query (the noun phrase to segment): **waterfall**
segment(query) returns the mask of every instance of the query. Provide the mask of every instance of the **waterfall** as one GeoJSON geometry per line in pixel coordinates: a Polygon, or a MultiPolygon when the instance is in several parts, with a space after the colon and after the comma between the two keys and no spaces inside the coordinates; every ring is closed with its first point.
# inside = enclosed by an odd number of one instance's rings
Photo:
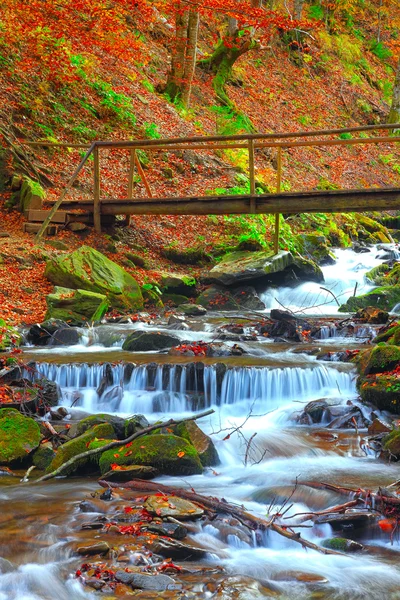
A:
{"type": "Polygon", "coordinates": [[[230,406],[233,411],[248,411],[251,407],[260,410],[273,410],[293,401],[306,401],[320,397],[352,396],[356,394],[354,373],[340,371],[333,366],[318,365],[306,368],[298,367],[227,367],[223,364],[205,365],[201,362],[178,365],[149,363],[144,365],[124,364],[80,364],[58,365],[47,363],[37,363],[35,368],[23,375],[28,378],[46,377],[60,385],[64,404],[70,405],[72,398],[75,405],[91,412],[108,411],[123,413],[156,413],[163,412],[180,413],[215,406],[230,406]]]}

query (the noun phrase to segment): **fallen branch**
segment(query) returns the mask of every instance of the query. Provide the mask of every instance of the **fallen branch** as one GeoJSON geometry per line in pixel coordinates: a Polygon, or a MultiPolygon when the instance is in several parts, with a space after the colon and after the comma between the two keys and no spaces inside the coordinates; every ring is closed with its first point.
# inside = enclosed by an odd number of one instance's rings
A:
{"type": "Polygon", "coordinates": [[[38,483],[55,477],[80,460],[92,456],[99,454],[113,448],[119,447],[147,434],[156,429],[161,429],[170,427],[184,422],[197,420],[215,412],[212,408],[206,411],[193,416],[177,420],[171,419],[163,423],[157,423],[141,430],[135,433],[123,440],[115,440],[104,446],[86,451],[75,456],[50,473],[44,475],[32,483],[38,483]]]}
{"type": "Polygon", "coordinates": [[[400,497],[392,495],[390,491],[386,488],[379,488],[377,492],[373,492],[370,490],[348,488],[321,482],[299,482],[299,485],[306,485],[306,486],[318,489],[327,489],[343,495],[354,495],[356,499],[364,501],[366,505],[375,503],[375,508],[380,504],[384,506],[387,505],[391,505],[391,507],[400,507],[400,497]]]}
{"type": "Polygon", "coordinates": [[[246,526],[254,531],[259,530],[271,530],[290,540],[300,544],[304,548],[309,548],[324,554],[335,555],[343,555],[342,553],[324,548],[302,538],[300,533],[293,532],[289,529],[274,522],[278,515],[273,515],[269,521],[255,516],[240,507],[231,504],[217,498],[208,497],[183,489],[138,479],[123,483],[108,482],[104,480],[99,480],[99,484],[103,487],[122,488],[138,491],[142,493],[147,492],[162,493],[168,495],[173,495],[188,500],[197,504],[208,511],[225,514],[227,513],[236,518],[246,526]]]}

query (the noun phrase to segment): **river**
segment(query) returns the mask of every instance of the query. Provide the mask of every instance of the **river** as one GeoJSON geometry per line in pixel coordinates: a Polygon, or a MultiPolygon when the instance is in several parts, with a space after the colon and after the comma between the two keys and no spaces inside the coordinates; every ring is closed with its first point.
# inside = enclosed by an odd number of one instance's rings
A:
{"type": "MultiPolygon", "coordinates": [[[[123,415],[143,413],[150,421],[189,414],[207,407],[215,408],[215,414],[198,422],[205,432],[212,434],[222,464],[202,475],[180,478],[159,477],[156,481],[195,489],[198,493],[220,497],[244,506],[255,514],[265,517],[271,502],[282,503],[293,490],[296,480],[325,481],[351,487],[374,488],[399,478],[399,467],[377,460],[373,453],[365,454],[359,446],[363,431],[344,430],[325,431],[323,425],[300,425],[296,419],[308,401],[324,398],[333,407],[357,402],[355,368],[350,364],[319,361],[307,352],[309,345],[275,343],[268,339],[242,343],[250,354],[235,358],[208,359],[195,366],[192,359],[147,353],[137,354],[121,352],[122,341],[131,330],[141,328],[161,330],[159,325],[136,323],[120,325],[104,325],[86,331],[79,345],[60,348],[24,348],[24,358],[36,361],[36,370],[61,386],[64,406],[91,413],[105,411],[123,415]],[[106,362],[111,365],[113,382],[99,399],[96,391],[104,372],[106,362]],[[239,435],[226,436],[226,431],[241,425],[239,435]],[[254,442],[246,454],[246,443],[255,432],[254,442]]],[[[273,597],[285,599],[309,598],[322,599],[400,598],[399,542],[390,543],[389,537],[376,527],[366,540],[362,531],[355,532],[356,539],[368,546],[368,551],[353,555],[331,556],[308,550],[271,532],[256,540],[244,541],[233,534],[223,540],[218,529],[208,524],[195,534],[196,541],[210,552],[204,566],[223,566],[229,581],[237,581],[239,591],[216,595],[205,584],[213,575],[205,576],[202,585],[192,585],[181,598],[237,598],[241,600],[273,597]]],[[[78,503],[89,493],[99,488],[95,478],[62,478],[38,485],[15,485],[15,479],[4,477],[0,480],[0,600],[52,600],[89,599],[106,596],[83,587],[73,575],[81,562],[71,551],[71,542],[78,537],[80,518],[78,503]]],[[[361,347],[374,333],[367,327],[356,329],[352,336],[336,331],[337,303],[332,295],[320,289],[319,284],[308,284],[266,291],[261,295],[269,310],[282,304],[293,310],[304,310],[307,305],[311,313],[331,316],[331,320],[321,331],[320,338],[311,346],[333,351],[361,347]]],[[[337,264],[324,268],[325,286],[344,302],[358,284],[358,294],[370,289],[364,278],[365,272],[381,262],[385,252],[373,249],[369,254],[356,254],[350,250],[336,250],[337,264]]],[[[299,485],[294,492],[288,515],[322,509],[344,500],[331,492],[299,485]]],[[[190,331],[173,331],[183,339],[210,341],[215,338],[217,328],[227,321],[225,315],[214,314],[193,319],[190,331]]],[[[319,544],[334,533],[329,524],[302,529],[302,536],[319,544]]],[[[140,592],[133,596],[153,598],[140,592]]]]}

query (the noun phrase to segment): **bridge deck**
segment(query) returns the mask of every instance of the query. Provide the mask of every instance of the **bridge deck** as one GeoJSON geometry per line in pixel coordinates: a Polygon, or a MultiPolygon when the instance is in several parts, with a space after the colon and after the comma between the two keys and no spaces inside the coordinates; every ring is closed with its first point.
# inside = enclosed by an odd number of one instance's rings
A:
{"type": "MultiPolygon", "coordinates": [[[[376,189],[312,191],[302,192],[288,192],[253,196],[249,195],[213,196],[182,198],[184,197],[164,198],[141,198],[129,200],[119,199],[100,199],[101,215],[114,215],[118,214],[135,215],[187,215],[228,214],[263,214],[329,212],[349,212],[395,210],[400,210],[400,188],[378,188],[376,189]]],[[[70,208],[85,208],[89,213],[94,211],[93,201],[81,202],[72,202],[64,201],[63,206],[64,211],[70,208]]]]}

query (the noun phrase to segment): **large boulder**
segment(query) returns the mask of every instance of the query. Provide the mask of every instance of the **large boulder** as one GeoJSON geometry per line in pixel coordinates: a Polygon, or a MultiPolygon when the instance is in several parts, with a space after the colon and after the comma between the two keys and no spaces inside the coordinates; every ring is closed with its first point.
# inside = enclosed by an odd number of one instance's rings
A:
{"type": "Polygon", "coordinates": [[[206,278],[206,282],[227,285],[233,285],[245,281],[263,278],[268,275],[283,271],[283,270],[294,262],[293,255],[287,251],[280,251],[277,255],[270,252],[258,252],[236,251],[225,255],[219,263],[211,269],[206,278]]]}
{"type": "Polygon", "coordinates": [[[147,465],[156,468],[160,473],[170,475],[190,475],[202,473],[202,466],[196,449],[186,440],[180,437],[173,435],[156,434],[148,435],[136,439],[128,445],[106,451],[101,455],[100,462],[100,468],[102,473],[106,473],[110,470],[112,463],[118,466],[135,465],[147,465]]]}
{"type": "Polygon", "coordinates": [[[67,288],[91,291],[107,296],[111,306],[115,308],[139,310],[143,308],[143,300],[140,288],[135,279],[121,267],[96,250],[88,246],[83,246],[74,252],[54,258],[46,264],[45,276],[56,285],[67,288]]]}
{"type": "Polygon", "coordinates": [[[161,273],[160,285],[164,292],[168,293],[177,294],[188,296],[192,296],[196,294],[196,281],[194,277],[188,275],[184,275],[176,273],[161,273]]]}
{"type": "Polygon", "coordinates": [[[122,349],[126,351],[140,352],[153,351],[157,351],[173,347],[178,345],[181,343],[181,339],[166,332],[155,332],[135,331],[127,337],[123,344],[122,349]]]}
{"type": "Polygon", "coordinates": [[[15,409],[0,409],[0,464],[6,464],[26,459],[29,454],[39,446],[41,436],[39,427],[35,420],[24,416],[15,409]]]}
{"type": "Polygon", "coordinates": [[[400,347],[392,345],[379,345],[365,352],[358,360],[359,370],[361,371],[361,375],[365,375],[389,372],[396,368],[400,363],[400,347]]]}
{"type": "Polygon", "coordinates": [[[72,289],[56,286],[54,292],[46,297],[47,311],[45,317],[46,320],[53,319],[58,319],[69,322],[93,322],[100,321],[109,308],[109,302],[106,296],[98,293],[80,289],[72,289]]]}
{"type": "Polygon", "coordinates": [[[119,439],[124,439],[125,435],[125,430],[126,420],[123,418],[116,415],[112,415],[105,413],[100,413],[91,415],[79,421],[77,428],[77,435],[79,436],[85,433],[89,430],[98,425],[102,424],[107,423],[111,425],[114,431],[114,435],[119,439]]]}
{"type": "Polygon", "coordinates": [[[366,308],[368,306],[372,306],[377,307],[383,310],[391,311],[400,301],[400,284],[395,285],[376,288],[366,294],[358,296],[354,296],[348,299],[347,302],[339,307],[339,312],[355,312],[362,308],[366,308]]]}
{"type": "Polygon", "coordinates": [[[204,433],[198,426],[195,421],[186,421],[175,426],[175,434],[187,440],[191,444],[192,444],[197,451],[201,462],[204,467],[218,465],[220,461],[219,460],[218,454],[211,438],[204,433]]]}
{"type": "Polygon", "coordinates": [[[197,299],[196,303],[211,311],[216,311],[220,310],[224,311],[235,310],[265,310],[265,305],[258,296],[255,288],[248,286],[242,286],[238,288],[227,288],[223,286],[213,285],[203,291],[197,299]]]}

